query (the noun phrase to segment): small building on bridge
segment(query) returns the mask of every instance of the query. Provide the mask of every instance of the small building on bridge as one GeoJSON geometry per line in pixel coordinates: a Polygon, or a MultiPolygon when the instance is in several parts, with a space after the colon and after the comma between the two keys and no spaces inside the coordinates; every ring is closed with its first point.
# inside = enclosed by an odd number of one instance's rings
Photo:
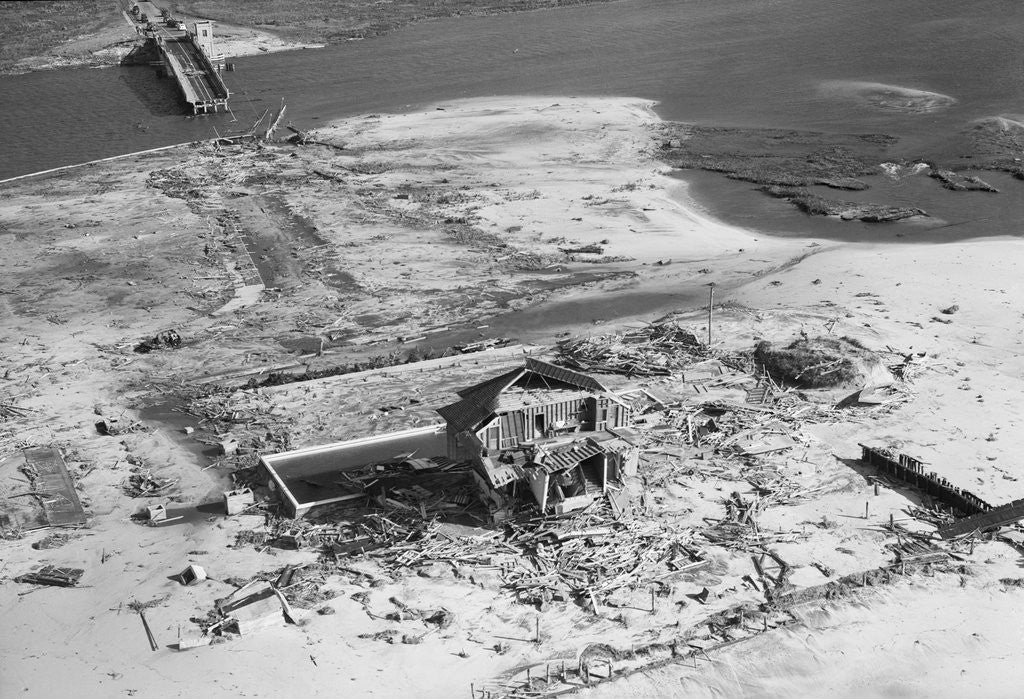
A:
{"type": "Polygon", "coordinates": [[[216,55],[213,41],[214,37],[213,30],[213,23],[210,21],[200,21],[193,24],[193,29],[192,33],[195,42],[210,59],[213,59],[216,55]]]}

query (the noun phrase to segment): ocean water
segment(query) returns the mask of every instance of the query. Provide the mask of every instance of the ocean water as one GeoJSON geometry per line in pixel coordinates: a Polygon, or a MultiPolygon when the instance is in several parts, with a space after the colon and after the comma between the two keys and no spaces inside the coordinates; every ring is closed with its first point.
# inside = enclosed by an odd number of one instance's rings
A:
{"type": "MultiPolygon", "coordinates": [[[[601,5],[490,17],[472,17],[424,22],[383,38],[349,42],[329,48],[236,58],[237,72],[224,74],[234,93],[233,113],[185,118],[177,108],[174,87],[147,67],[73,70],[1,77],[0,178],[242,129],[264,109],[286,100],[293,123],[306,128],[336,117],[383,111],[400,111],[455,98],[506,94],[624,95],[655,99],[662,118],[710,124],[804,128],[840,132],[885,132],[901,138],[896,155],[942,158],[964,152],[963,130],[976,119],[1024,114],[1024,12],[1012,1],[982,0],[968,5],[917,0],[828,3],[815,0],[624,0],[601,5]]],[[[1024,218],[1024,184],[1006,179],[1003,195],[957,194],[928,186],[919,205],[927,209],[954,196],[967,211],[955,216],[959,236],[1017,232],[1003,225],[1024,218]],[[962,221],[983,218],[998,197],[998,230],[980,229],[962,221]]],[[[733,183],[699,174],[695,189],[712,212],[730,222],[757,219],[766,230],[788,227],[787,219],[771,222],[777,204],[746,190],[738,197],[733,183]]],[[[894,188],[879,180],[879,187],[893,196],[894,188]]]]}

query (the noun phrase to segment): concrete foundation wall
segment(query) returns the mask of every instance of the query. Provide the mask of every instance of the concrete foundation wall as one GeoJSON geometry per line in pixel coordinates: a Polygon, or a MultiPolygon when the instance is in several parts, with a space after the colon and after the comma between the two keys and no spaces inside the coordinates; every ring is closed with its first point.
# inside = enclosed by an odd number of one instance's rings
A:
{"type": "Polygon", "coordinates": [[[339,472],[355,469],[369,464],[389,461],[413,453],[416,457],[427,458],[445,455],[447,450],[445,424],[434,424],[429,426],[263,456],[260,460],[260,471],[271,489],[278,492],[286,508],[293,517],[301,517],[314,507],[343,501],[350,498],[347,493],[331,485],[339,472]],[[312,480],[324,482],[321,488],[312,489],[303,482],[312,480]]]}

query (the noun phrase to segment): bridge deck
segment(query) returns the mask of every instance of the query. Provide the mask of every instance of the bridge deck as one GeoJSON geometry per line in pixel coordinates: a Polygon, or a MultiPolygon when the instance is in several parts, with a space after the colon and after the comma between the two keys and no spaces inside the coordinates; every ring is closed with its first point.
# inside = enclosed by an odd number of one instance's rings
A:
{"type": "Polygon", "coordinates": [[[142,33],[156,43],[168,75],[176,80],[184,98],[194,112],[216,111],[220,106],[227,110],[227,101],[230,93],[210,57],[205,55],[186,30],[168,27],[161,18],[159,8],[150,2],[145,1],[137,3],[140,10],[146,14],[148,22],[143,24],[136,19],[142,33]]]}
{"type": "Polygon", "coordinates": [[[178,82],[187,101],[195,108],[205,106],[215,108],[217,104],[225,104],[229,94],[222,81],[215,73],[211,74],[211,64],[189,38],[168,38],[160,44],[162,52],[172,74],[178,82]]]}

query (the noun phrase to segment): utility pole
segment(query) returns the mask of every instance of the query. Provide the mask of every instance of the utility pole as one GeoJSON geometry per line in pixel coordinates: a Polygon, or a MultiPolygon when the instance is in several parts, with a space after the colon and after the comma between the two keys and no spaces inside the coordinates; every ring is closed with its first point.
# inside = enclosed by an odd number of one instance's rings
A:
{"type": "Polygon", "coordinates": [[[709,295],[708,318],[707,343],[708,348],[710,349],[712,342],[712,328],[713,314],[714,292],[714,282],[709,284],[709,295]]]}

